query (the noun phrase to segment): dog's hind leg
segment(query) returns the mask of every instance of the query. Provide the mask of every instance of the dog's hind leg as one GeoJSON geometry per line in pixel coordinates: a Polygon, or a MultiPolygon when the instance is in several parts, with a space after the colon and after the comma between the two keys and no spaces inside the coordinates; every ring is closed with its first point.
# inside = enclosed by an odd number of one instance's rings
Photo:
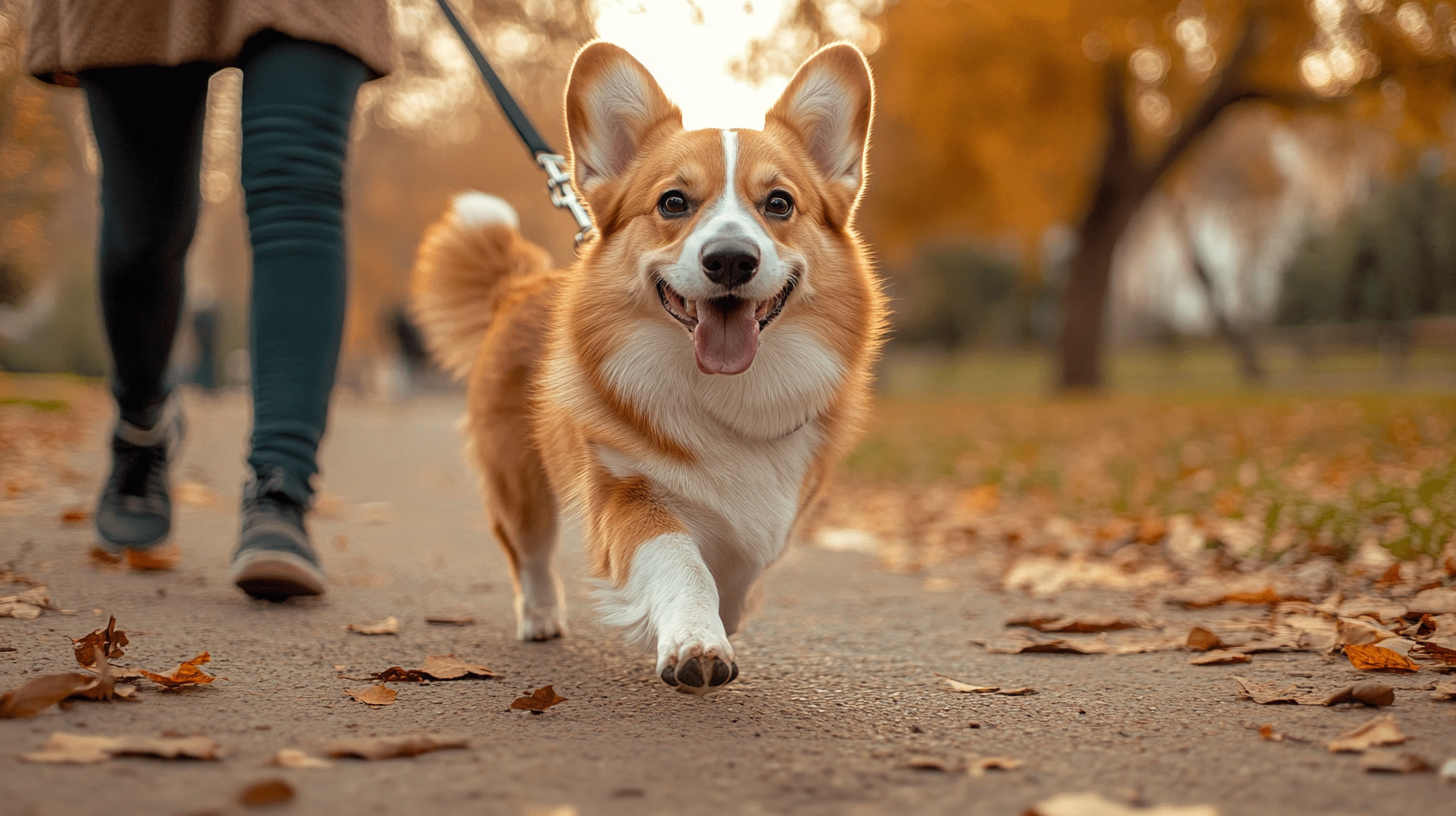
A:
{"type": "Polygon", "coordinates": [[[530,373],[539,352],[539,310],[530,303],[508,311],[490,328],[471,376],[465,432],[471,449],[468,454],[479,472],[492,531],[508,557],[513,575],[518,638],[540,642],[562,636],[567,631],[564,592],[555,565],[558,536],[558,501],[552,489],[530,425],[530,373]]]}

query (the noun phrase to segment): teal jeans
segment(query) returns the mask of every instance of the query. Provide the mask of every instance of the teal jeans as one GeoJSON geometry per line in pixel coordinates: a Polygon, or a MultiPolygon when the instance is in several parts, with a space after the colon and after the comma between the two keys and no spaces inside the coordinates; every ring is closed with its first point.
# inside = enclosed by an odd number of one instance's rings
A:
{"type": "MultiPolygon", "coordinates": [[[[253,261],[250,341],[254,419],[249,463],[258,474],[284,473],[285,493],[307,505],[338,360],[346,302],[346,265],[343,226],[343,181],[350,124],[358,88],[373,75],[360,60],[337,48],[266,31],[250,40],[238,61],[243,73],[241,181],[245,194],[253,261]]],[[[170,389],[166,373],[183,302],[184,259],[198,220],[201,148],[208,79],[219,67],[195,63],[178,66],[141,66],[90,70],[81,74],[102,164],[101,217],[98,258],[102,312],[112,360],[112,389],[123,420],[147,428],[156,422],[170,389]]]]}

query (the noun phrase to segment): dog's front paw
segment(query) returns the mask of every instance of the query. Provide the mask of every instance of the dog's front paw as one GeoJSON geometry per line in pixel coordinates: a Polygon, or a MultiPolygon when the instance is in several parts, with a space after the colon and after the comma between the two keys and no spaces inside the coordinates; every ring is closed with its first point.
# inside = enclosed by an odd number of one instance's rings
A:
{"type": "Polygon", "coordinates": [[[710,638],[690,637],[677,644],[668,644],[659,650],[659,675],[664,682],[681,692],[702,696],[717,690],[736,679],[739,673],[732,648],[725,638],[710,638]]]}
{"type": "Polygon", "coordinates": [[[518,610],[518,639],[524,641],[546,641],[562,637],[566,633],[565,610],[560,607],[550,607],[546,608],[522,608],[518,610]]]}

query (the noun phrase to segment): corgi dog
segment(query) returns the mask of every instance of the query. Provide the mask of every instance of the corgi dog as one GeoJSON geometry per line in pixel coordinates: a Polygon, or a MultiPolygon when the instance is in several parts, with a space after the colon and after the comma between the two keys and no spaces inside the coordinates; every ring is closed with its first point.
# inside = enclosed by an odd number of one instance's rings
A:
{"type": "Polygon", "coordinates": [[[642,65],[620,47],[600,41],[585,45],[575,58],[564,96],[572,182],[597,228],[568,269],[552,270],[545,252],[522,237],[514,209],[497,197],[466,192],[424,236],[411,277],[412,309],[436,360],[467,383],[467,456],[478,469],[491,526],[512,567],[519,638],[549,640],[567,632],[564,593],[554,562],[563,511],[579,513],[604,620],[625,628],[627,639],[656,650],[656,672],[670,687],[700,695],[719,689],[739,675],[731,636],[742,624],[759,578],[778,557],[836,461],[851,444],[865,414],[886,314],[881,287],[852,224],[864,185],[874,97],[871,73],[862,52],[850,44],[830,44],[805,62],[767,115],[764,130],[683,130],[680,112],[642,65]]]}

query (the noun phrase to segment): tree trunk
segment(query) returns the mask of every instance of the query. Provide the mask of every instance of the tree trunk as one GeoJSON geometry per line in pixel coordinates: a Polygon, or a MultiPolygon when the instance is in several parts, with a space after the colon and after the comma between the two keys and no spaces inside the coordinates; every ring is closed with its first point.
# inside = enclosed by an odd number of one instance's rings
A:
{"type": "Polygon", "coordinates": [[[1243,86],[1243,71],[1257,47],[1256,24],[1252,17],[1212,89],[1170,137],[1161,151],[1149,160],[1140,159],[1132,138],[1124,63],[1115,59],[1109,61],[1104,101],[1108,125],[1108,136],[1091,204],[1078,229],[1079,244],[1072,259],[1062,302],[1059,389],[1066,391],[1098,390],[1103,385],[1102,366],[1103,330],[1113,254],[1119,239],[1147,197],[1187,150],[1208,130],[1225,109],[1241,101],[1264,96],[1243,86]]]}
{"type": "Polygon", "coordinates": [[[1266,374],[1253,341],[1249,335],[1234,325],[1219,302],[1217,289],[1190,232],[1185,218],[1180,213],[1179,220],[1189,263],[1204,295],[1210,312],[1213,317],[1217,336],[1229,345],[1239,365],[1242,379],[1246,384],[1257,385],[1264,381],[1266,374]]]}

